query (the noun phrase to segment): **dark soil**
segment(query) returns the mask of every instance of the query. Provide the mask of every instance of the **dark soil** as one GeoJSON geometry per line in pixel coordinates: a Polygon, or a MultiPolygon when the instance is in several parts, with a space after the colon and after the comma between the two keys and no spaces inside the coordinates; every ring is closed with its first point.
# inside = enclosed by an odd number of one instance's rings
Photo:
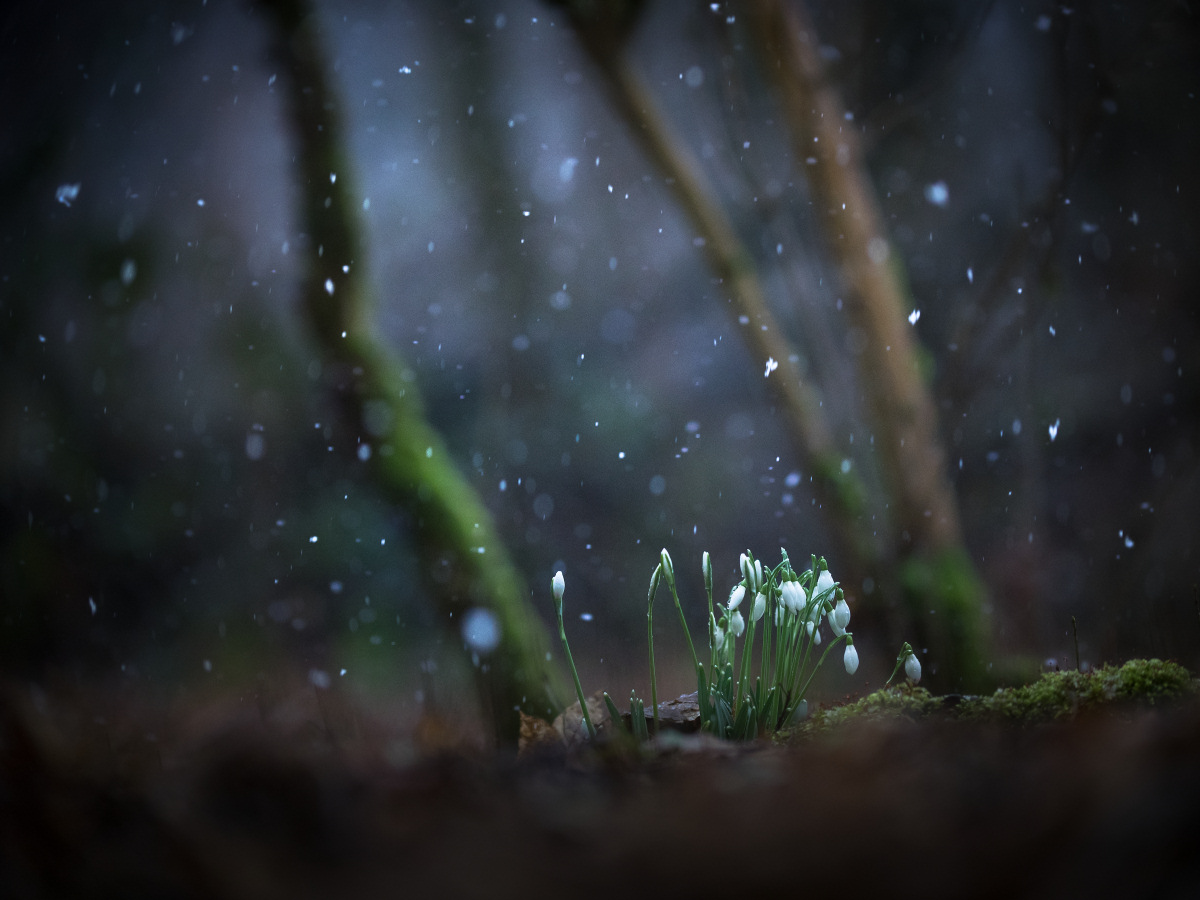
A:
{"type": "Polygon", "coordinates": [[[676,738],[670,748],[646,752],[622,748],[546,751],[529,758],[463,749],[432,723],[422,723],[422,751],[409,761],[389,761],[389,736],[358,711],[354,726],[337,734],[326,718],[282,724],[230,715],[149,745],[138,736],[139,716],[89,729],[87,711],[32,701],[26,688],[0,694],[0,897],[173,897],[186,898],[445,897],[715,896],[736,897],[837,892],[842,896],[981,898],[1111,896],[1200,897],[1200,704],[1190,701],[1145,708],[1126,706],[1032,727],[906,715],[852,723],[789,745],[728,746],[695,737],[676,738]]]}

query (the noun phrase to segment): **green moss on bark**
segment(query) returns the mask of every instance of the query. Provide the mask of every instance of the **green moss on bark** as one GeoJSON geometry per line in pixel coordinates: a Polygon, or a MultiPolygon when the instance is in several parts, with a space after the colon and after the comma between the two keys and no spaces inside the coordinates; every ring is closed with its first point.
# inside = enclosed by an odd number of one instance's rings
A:
{"type": "Polygon", "coordinates": [[[1046,673],[1029,685],[1000,689],[986,696],[934,695],[925,689],[907,684],[883,688],[856,701],[832,708],[818,710],[807,720],[780,737],[784,740],[802,739],[834,730],[848,723],[902,718],[917,719],[935,716],[967,722],[1001,724],[1018,727],[1070,720],[1082,713],[1143,707],[1158,707],[1200,696],[1200,683],[1182,665],[1157,659],[1133,659],[1120,666],[1105,666],[1089,672],[1066,671],[1046,673]]]}

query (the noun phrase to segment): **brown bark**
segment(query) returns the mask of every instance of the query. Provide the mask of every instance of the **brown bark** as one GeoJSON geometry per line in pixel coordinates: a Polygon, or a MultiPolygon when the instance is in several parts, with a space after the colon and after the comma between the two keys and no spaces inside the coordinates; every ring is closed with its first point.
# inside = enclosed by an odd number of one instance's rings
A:
{"type": "Polygon", "coordinates": [[[887,231],[859,147],[858,136],[835,90],[824,83],[815,32],[801,4],[765,0],[746,4],[744,11],[764,53],[763,66],[775,85],[792,131],[797,165],[803,165],[813,202],[847,286],[842,300],[852,328],[860,329],[866,340],[857,365],[875,429],[875,450],[891,500],[892,525],[902,544],[923,553],[934,553],[961,546],[962,540],[955,498],[944,472],[945,457],[937,434],[936,411],[919,369],[917,343],[906,315],[911,297],[901,282],[900,267],[892,263],[887,231]]]}

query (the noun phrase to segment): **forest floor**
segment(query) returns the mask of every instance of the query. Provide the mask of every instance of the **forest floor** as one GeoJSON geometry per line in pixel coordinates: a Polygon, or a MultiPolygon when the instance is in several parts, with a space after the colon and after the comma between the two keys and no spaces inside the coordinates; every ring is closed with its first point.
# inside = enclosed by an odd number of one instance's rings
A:
{"type": "Polygon", "coordinates": [[[544,746],[520,757],[457,745],[434,723],[421,723],[420,751],[398,760],[386,729],[362,710],[324,710],[316,717],[253,714],[231,701],[194,716],[190,724],[148,741],[146,710],[98,721],[86,704],[63,704],[21,687],[0,691],[0,896],[272,898],[425,896],[502,898],[609,895],[622,890],[688,896],[736,896],[817,890],[916,897],[1200,896],[1200,707],[1195,680],[1179,667],[1145,660],[1093,673],[1055,673],[1028,687],[986,698],[936,697],[918,688],[893,688],[814,715],[782,740],[733,745],[695,734],[665,738],[641,748],[617,741],[601,747],[544,746]]]}

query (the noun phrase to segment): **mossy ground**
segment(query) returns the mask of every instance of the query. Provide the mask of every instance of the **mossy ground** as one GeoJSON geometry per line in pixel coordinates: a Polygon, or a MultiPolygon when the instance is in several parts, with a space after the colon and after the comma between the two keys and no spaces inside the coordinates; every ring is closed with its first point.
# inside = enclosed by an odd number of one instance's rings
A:
{"type": "Polygon", "coordinates": [[[1088,672],[1064,671],[1046,673],[1030,685],[999,689],[990,695],[937,697],[925,689],[907,684],[884,688],[853,702],[814,712],[808,719],[781,737],[784,741],[824,733],[852,721],[901,717],[914,719],[937,715],[973,722],[988,722],[1024,726],[1072,718],[1079,714],[1108,708],[1119,709],[1131,706],[1158,706],[1200,695],[1200,684],[1185,668],[1173,662],[1156,659],[1133,659],[1120,666],[1105,666],[1088,672]]]}

